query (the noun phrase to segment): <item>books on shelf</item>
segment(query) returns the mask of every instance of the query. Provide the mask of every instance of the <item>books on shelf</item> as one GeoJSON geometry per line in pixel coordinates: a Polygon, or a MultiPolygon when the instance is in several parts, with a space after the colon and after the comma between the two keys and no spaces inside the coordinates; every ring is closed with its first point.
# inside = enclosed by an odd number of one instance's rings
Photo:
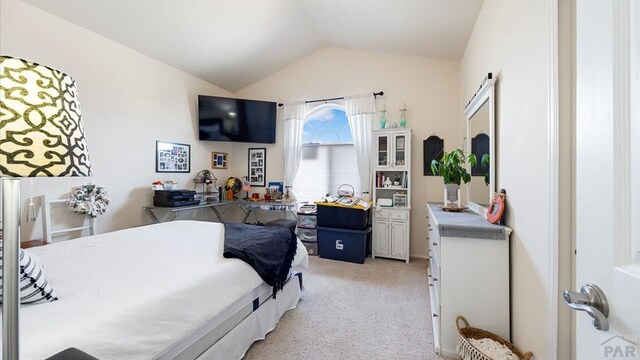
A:
{"type": "Polygon", "coordinates": [[[404,189],[408,188],[408,184],[409,178],[408,180],[407,172],[405,171],[400,172],[400,178],[399,185],[390,185],[385,186],[385,181],[387,178],[391,178],[391,176],[395,176],[399,172],[389,171],[390,174],[386,175],[384,171],[376,171],[376,180],[375,184],[376,188],[385,189],[383,188],[394,189],[404,189]]]}

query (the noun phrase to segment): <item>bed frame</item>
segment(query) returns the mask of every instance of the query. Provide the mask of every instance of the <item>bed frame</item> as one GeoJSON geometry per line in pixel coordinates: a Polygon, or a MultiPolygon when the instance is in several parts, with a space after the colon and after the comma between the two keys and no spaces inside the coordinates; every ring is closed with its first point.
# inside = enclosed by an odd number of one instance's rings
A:
{"type": "Polygon", "coordinates": [[[289,279],[281,291],[277,292],[275,300],[272,295],[273,287],[263,284],[243,298],[236,302],[233,307],[215,317],[203,327],[189,334],[186,338],[158,356],[157,360],[188,360],[241,359],[254,341],[264,339],[266,334],[273,330],[285,312],[296,307],[303,290],[301,273],[294,273],[289,279]]]}

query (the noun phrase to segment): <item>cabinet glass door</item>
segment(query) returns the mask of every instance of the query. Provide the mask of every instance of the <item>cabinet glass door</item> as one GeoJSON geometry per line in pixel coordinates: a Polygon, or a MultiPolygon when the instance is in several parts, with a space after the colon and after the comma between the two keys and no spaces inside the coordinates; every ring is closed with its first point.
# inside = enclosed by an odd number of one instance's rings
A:
{"type": "Polygon", "coordinates": [[[377,136],[377,165],[383,167],[389,166],[389,148],[390,150],[389,137],[387,136],[377,136]]]}
{"type": "Polygon", "coordinates": [[[407,147],[406,140],[406,135],[396,135],[395,140],[395,146],[394,166],[399,167],[404,167],[406,164],[407,147]]]}

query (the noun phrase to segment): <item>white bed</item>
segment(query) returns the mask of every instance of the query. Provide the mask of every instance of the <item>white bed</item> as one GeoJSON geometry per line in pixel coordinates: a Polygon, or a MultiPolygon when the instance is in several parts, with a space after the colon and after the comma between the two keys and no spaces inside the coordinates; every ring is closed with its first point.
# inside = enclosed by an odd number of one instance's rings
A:
{"type": "MultiPolygon", "coordinates": [[[[174,221],[107,233],[30,249],[43,263],[45,272],[59,299],[54,302],[20,306],[20,351],[22,360],[43,359],[69,347],[76,347],[102,360],[113,359],[237,359],[242,357],[252,342],[261,338],[273,328],[284,312],[296,306],[301,294],[297,278],[291,278],[275,300],[269,298],[271,289],[247,263],[237,259],[222,258],[224,226],[219,223],[192,221],[174,221]],[[255,311],[246,312],[248,306],[261,296],[262,305],[255,311]],[[225,335],[218,341],[205,338],[225,335]],[[221,331],[225,327],[235,327],[230,331],[221,331]],[[215,345],[205,351],[214,341],[215,345]]],[[[306,267],[308,259],[300,240],[293,267],[306,267]]]]}

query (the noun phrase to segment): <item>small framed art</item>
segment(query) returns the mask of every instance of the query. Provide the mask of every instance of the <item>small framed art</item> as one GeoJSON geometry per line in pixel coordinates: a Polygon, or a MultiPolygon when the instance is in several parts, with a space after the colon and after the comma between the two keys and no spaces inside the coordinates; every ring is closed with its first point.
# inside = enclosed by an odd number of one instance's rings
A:
{"type": "Polygon", "coordinates": [[[251,186],[265,187],[266,183],[265,178],[266,180],[266,148],[248,148],[248,178],[251,186]]]}
{"type": "Polygon", "coordinates": [[[214,169],[227,169],[228,165],[227,161],[227,153],[216,152],[212,152],[211,155],[211,168],[214,169]]]}
{"type": "Polygon", "coordinates": [[[161,173],[190,173],[190,145],[186,144],[175,143],[159,141],[156,141],[156,172],[161,173]]]}

